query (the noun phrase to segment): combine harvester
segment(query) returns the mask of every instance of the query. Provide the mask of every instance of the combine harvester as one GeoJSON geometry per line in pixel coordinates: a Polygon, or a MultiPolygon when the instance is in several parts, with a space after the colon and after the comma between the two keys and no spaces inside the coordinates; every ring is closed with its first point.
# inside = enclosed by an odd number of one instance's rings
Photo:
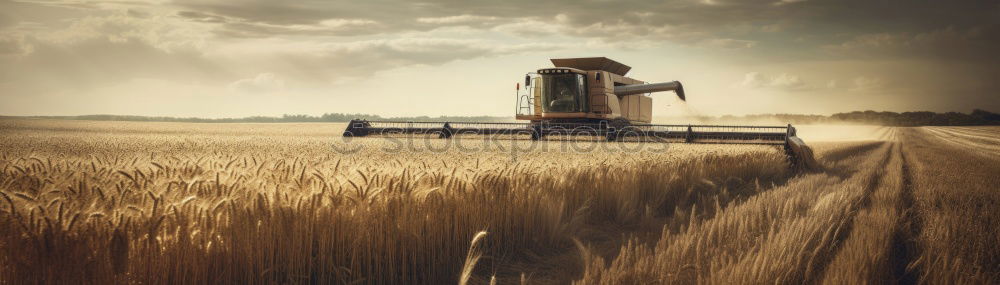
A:
{"type": "Polygon", "coordinates": [[[466,135],[500,135],[521,136],[535,140],[543,140],[553,136],[577,137],[582,136],[598,137],[608,141],[629,141],[636,140],[661,142],[782,145],[793,165],[809,169],[816,166],[811,149],[798,137],[794,126],[682,125],[652,124],[652,98],[647,95],[654,92],[674,91],[681,100],[687,100],[682,84],[676,81],[649,84],[625,76],[631,67],[604,57],[551,59],[554,67],[540,69],[525,76],[524,89],[518,83],[516,119],[530,122],[526,123],[476,122],[415,122],[352,120],[342,135],[346,137],[385,136],[394,135],[433,135],[444,139],[466,135]]]}

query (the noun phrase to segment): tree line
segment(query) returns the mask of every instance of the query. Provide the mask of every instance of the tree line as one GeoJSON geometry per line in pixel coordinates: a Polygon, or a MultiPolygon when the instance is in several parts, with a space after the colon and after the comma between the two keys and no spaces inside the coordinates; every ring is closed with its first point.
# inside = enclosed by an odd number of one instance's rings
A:
{"type": "Polygon", "coordinates": [[[723,116],[719,119],[724,121],[753,120],[773,120],[795,124],[838,124],[847,123],[892,126],[966,126],[989,125],[1000,125],[1000,114],[979,109],[975,109],[970,113],[949,112],[939,113],[926,111],[906,112],[901,113],[882,111],[857,111],[842,113],[836,113],[828,116],[818,115],[783,114],[748,115],[744,116],[723,116]]]}

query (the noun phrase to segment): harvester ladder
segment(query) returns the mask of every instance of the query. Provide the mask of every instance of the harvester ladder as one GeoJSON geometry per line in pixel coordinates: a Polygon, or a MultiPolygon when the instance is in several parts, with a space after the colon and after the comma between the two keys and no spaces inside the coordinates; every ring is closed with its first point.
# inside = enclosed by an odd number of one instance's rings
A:
{"type": "Polygon", "coordinates": [[[519,95],[518,104],[518,109],[516,114],[521,115],[533,115],[533,109],[534,103],[528,93],[524,95],[519,95]]]}
{"type": "Polygon", "coordinates": [[[688,125],[687,128],[684,138],[685,142],[688,143],[689,143],[693,142],[694,138],[694,133],[691,125],[688,125]]]}

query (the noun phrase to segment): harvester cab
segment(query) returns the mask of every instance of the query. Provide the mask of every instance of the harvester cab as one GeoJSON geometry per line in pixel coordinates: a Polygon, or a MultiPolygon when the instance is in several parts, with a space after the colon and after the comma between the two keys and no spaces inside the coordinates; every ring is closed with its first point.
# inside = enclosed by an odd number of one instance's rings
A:
{"type": "Polygon", "coordinates": [[[428,135],[440,138],[450,138],[465,135],[485,135],[498,137],[525,136],[533,140],[543,140],[551,136],[572,137],[595,137],[609,141],[630,141],[698,143],[782,145],[794,165],[806,168],[817,168],[810,149],[797,136],[794,126],[687,125],[652,124],[652,98],[649,93],[672,91],[682,100],[687,101],[682,83],[675,81],[648,83],[625,76],[631,67],[604,57],[551,59],[554,67],[542,68],[526,75],[523,89],[518,83],[515,118],[527,123],[505,122],[419,122],[352,120],[342,134],[347,137],[406,135],[428,135]]]}
{"type": "Polygon", "coordinates": [[[580,58],[552,59],[554,67],[540,69],[525,76],[525,89],[518,88],[518,103],[516,119],[534,122],[591,123],[613,123],[619,126],[652,123],[652,97],[647,95],[654,92],[674,91],[681,100],[686,100],[682,83],[674,81],[648,84],[642,81],[625,76],[631,67],[604,57],[580,58]]]}

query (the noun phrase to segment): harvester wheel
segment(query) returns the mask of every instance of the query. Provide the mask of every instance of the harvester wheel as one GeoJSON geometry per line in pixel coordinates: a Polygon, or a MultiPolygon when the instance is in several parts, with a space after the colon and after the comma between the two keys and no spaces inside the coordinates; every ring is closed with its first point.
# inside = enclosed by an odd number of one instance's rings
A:
{"type": "Polygon", "coordinates": [[[451,138],[453,134],[455,131],[450,125],[450,123],[445,123],[442,129],[438,134],[440,139],[444,139],[451,138]]]}
{"type": "Polygon", "coordinates": [[[540,125],[533,125],[531,128],[532,132],[531,133],[531,140],[536,141],[541,140],[543,135],[542,134],[542,130],[540,125]]]}
{"type": "Polygon", "coordinates": [[[631,124],[628,120],[620,118],[616,119],[614,119],[610,121],[608,121],[609,126],[619,130],[623,129],[627,127],[631,126],[631,124]]]}

